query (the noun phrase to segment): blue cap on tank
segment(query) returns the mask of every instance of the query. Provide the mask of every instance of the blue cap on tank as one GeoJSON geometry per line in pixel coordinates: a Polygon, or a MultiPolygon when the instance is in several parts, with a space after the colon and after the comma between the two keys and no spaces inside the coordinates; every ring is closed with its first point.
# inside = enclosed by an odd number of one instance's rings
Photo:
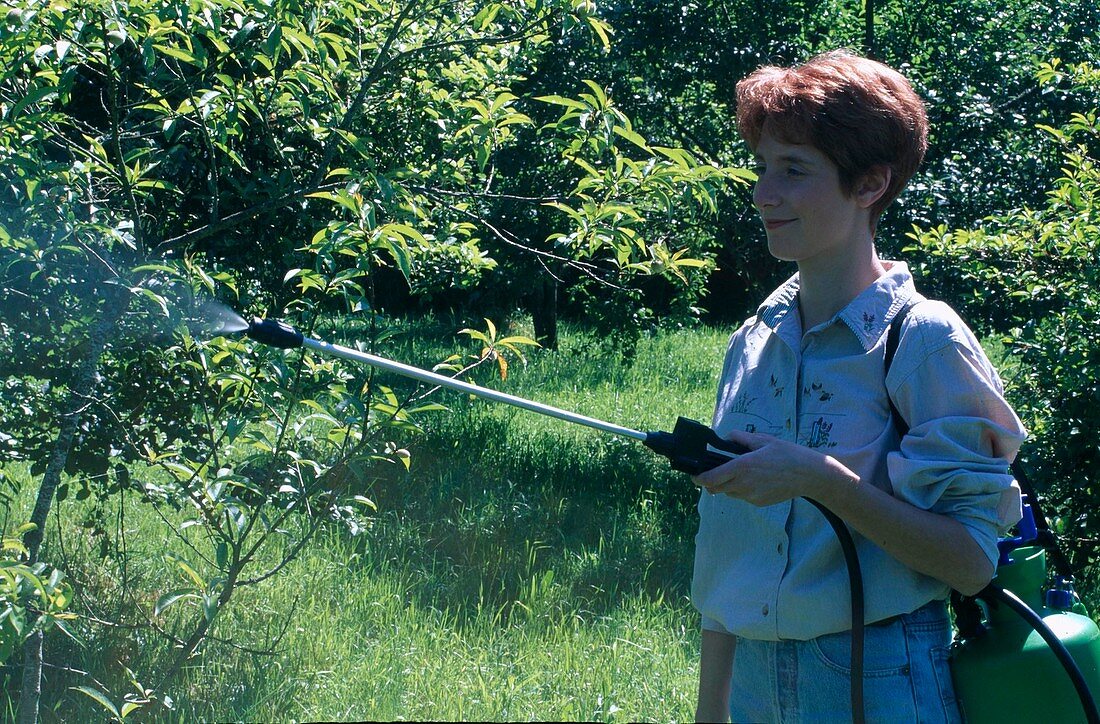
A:
{"type": "Polygon", "coordinates": [[[1022,517],[1016,526],[1018,535],[1013,537],[1008,537],[1000,539],[997,544],[999,552],[998,566],[1004,566],[1012,563],[1011,552],[1020,547],[1032,544],[1038,537],[1038,531],[1031,506],[1026,495],[1023,495],[1022,517]]]}

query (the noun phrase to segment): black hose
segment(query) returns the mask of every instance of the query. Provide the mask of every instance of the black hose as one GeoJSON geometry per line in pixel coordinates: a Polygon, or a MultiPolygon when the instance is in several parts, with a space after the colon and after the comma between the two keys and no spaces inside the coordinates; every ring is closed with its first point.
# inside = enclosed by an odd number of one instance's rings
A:
{"type": "Polygon", "coordinates": [[[1100,724],[1100,714],[1095,701],[1082,673],[1066,647],[1046,624],[1041,617],[1012,592],[992,583],[977,595],[981,597],[990,597],[1006,605],[1023,618],[1044,640],[1048,644],[1074,685],[1084,710],[1087,722],[1091,724],[1100,724]]]}
{"type": "Polygon", "coordinates": [[[861,569],[852,537],[846,525],[837,515],[815,500],[804,498],[818,509],[830,524],[841,546],[849,576],[852,627],[851,632],[850,676],[852,716],[853,724],[863,724],[865,720],[863,693],[864,621],[864,596],[861,569]]]}

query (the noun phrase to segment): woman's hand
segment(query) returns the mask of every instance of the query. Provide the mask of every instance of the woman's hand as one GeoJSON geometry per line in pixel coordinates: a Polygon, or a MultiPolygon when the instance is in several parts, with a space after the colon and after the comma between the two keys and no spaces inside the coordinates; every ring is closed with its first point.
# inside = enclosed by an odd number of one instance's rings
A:
{"type": "Polygon", "coordinates": [[[859,481],[855,474],[836,460],[813,449],[767,435],[733,430],[726,439],[745,445],[751,451],[716,468],[693,477],[693,483],[715,494],[722,494],[743,500],[756,506],[766,506],[799,497],[809,497],[821,500],[827,493],[830,487],[859,481]]]}

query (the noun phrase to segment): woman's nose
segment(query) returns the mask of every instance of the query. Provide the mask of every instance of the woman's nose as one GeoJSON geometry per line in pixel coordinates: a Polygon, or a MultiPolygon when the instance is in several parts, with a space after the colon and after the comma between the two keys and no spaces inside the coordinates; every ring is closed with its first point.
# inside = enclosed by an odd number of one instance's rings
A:
{"type": "Polygon", "coordinates": [[[774,206],[778,204],[778,200],[774,184],[765,172],[761,172],[759,175],[753,191],[753,203],[756,208],[761,209],[774,206]]]}

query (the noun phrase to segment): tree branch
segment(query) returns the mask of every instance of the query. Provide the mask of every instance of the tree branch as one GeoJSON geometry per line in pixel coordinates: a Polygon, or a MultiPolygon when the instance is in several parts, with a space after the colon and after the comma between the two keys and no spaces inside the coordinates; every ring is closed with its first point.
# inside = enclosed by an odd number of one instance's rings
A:
{"type": "Polygon", "coordinates": [[[336,182],[321,184],[309,188],[297,189],[282,196],[259,203],[238,211],[209,224],[162,241],[157,246],[157,250],[189,244],[215,235],[233,228],[258,216],[263,213],[276,210],[290,203],[301,199],[309,194],[339,188],[341,184],[336,182]]]}

